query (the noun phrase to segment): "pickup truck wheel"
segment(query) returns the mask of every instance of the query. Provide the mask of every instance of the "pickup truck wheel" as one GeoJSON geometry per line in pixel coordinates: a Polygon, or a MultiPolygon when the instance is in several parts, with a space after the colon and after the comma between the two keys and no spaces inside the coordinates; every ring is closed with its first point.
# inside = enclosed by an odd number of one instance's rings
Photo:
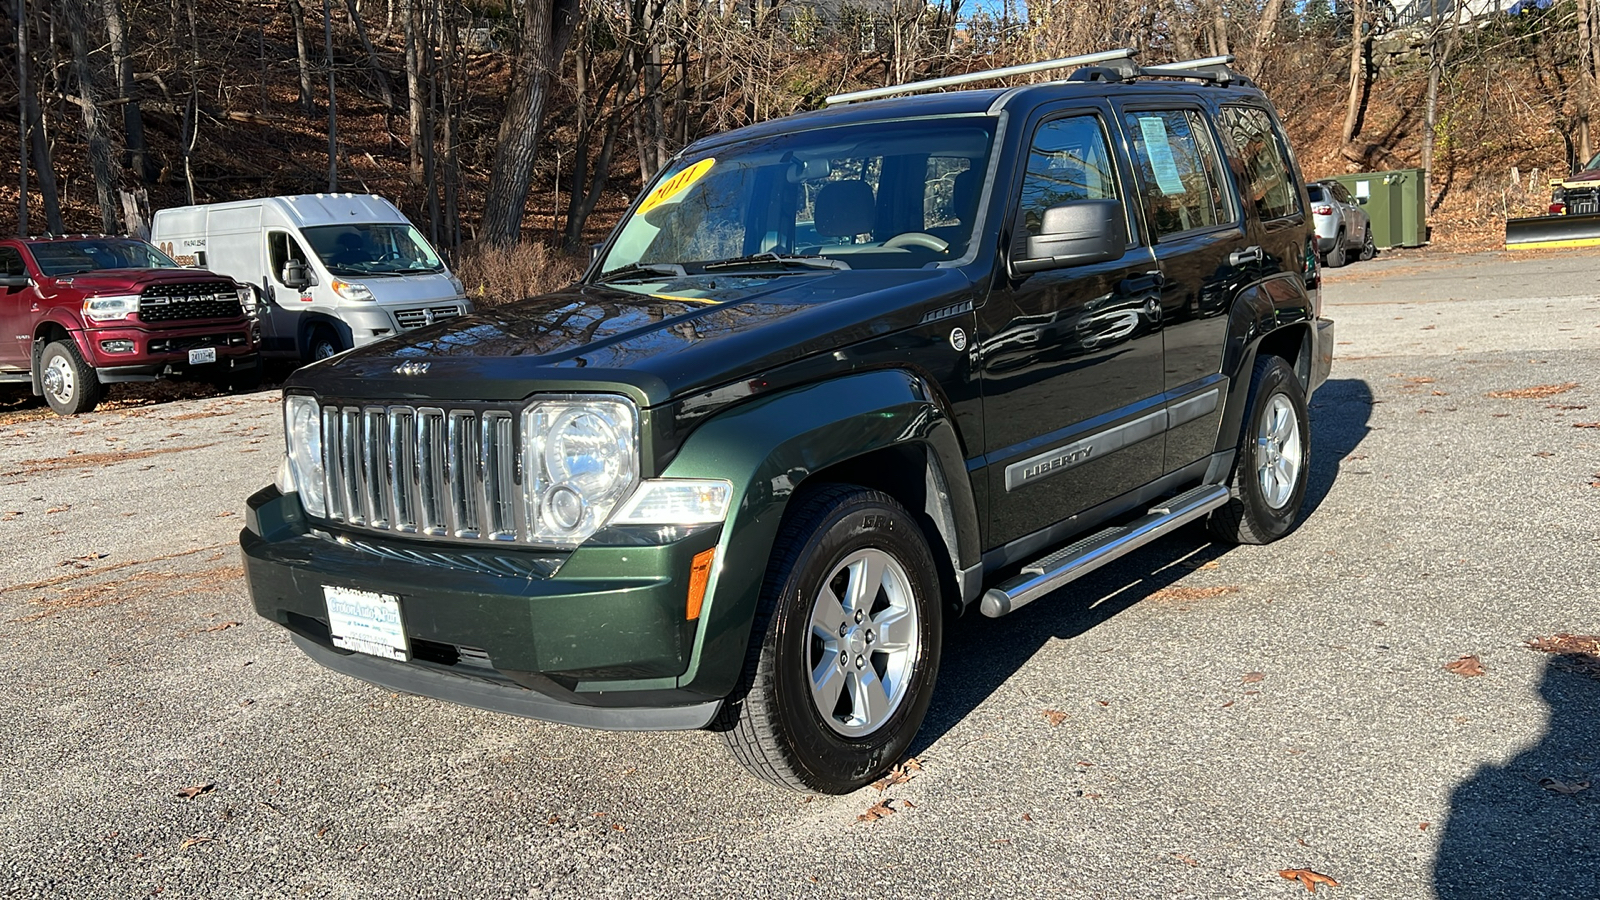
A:
{"type": "Polygon", "coordinates": [[[768,568],[743,679],[719,715],[718,724],[737,760],[754,774],[779,786],[836,795],[857,790],[883,774],[907,751],[926,714],[937,672],[942,636],[938,580],[932,557],[917,523],[890,495],[857,486],[832,485],[806,493],[785,519],[768,568]]]}
{"type": "Polygon", "coordinates": [[[45,398],[52,410],[63,416],[80,414],[94,409],[101,398],[103,389],[94,370],[83,361],[74,344],[69,341],[56,341],[46,346],[40,356],[41,381],[45,398]]]}
{"type": "Polygon", "coordinates": [[[1289,364],[1278,356],[1263,356],[1257,358],[1252,375],[1246,424],[1233,471],[1230,501],[1211,515],[1208,524],[1215,537],[1230,543],[1266,544],[1284,536],[1297,526],[1305,495],[1309,469],[1310,431],[1303,389],[1289,364]]]}
{"type": "Polygon", "coordinates": [[[1348,261],[1348,249],[1346,245],[1346,233],[1341,227],[1337,232],[1332,247],[1325,256],[1324,261],[1326,267],[1331,268],[1343,267],[1348,261]]]}
{"type": "Polygon", "coordinates": [[[1359,258],[1362,261],[1367,261],[1372,259],[1376,256],[1377,250],[1371,229],[1370,223],[1365,230],[1359,258]]]}

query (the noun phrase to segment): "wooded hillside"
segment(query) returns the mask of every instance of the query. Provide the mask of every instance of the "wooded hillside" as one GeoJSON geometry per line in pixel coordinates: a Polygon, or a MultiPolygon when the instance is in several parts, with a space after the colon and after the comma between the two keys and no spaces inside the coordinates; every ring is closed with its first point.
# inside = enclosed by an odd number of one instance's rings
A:
{"type": "Polygon", "coordinates": [[[394,199],[449,256],[532,241],[573,252],[604,234],[640,186],[683,144],[709,133],[819,105],[831,93],[1123,46],[1139,47],[1144,64],[1231,52],[1276,100],[1308,177],[1418,165],[1431,168],[1434,241],[1468,248],[1484,243],[1507,214],[1538,212],[1549,196],[1542,180],[1589,156],[1600,51],[1593,38],[1591,0],[1566,0],[1471,20],[1439,4],[1440,15],[1403,24],[1391,6],[1273,0],[1154,0],[1111,6],[1079,0],[974,6],[965,0],[817,0],[270,0],[7,0],[11,21],[0,50],[10,62],[0,80],[0,152],[8,162],[0,197],[0,231],[125,231],[149,210],[188,203],[336,189],[375,192],[394,199]]]}

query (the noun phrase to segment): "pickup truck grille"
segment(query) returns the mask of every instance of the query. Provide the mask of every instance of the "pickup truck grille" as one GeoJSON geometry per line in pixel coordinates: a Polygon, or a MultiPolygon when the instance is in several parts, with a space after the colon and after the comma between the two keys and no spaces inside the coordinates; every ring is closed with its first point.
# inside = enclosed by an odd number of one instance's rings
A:
{"type": "Polygon", "coordinates": [[[517,413],[508,410],[452,409],[392,405],[386,406],[323,406],[322,425],[329,519],[351,526],[378,531],[475,541],[513,542],[527,532],[524,493],[519,469],[517,413]]]}
{"type": "Polygon", "coordinates": [[[1567,189],[1564,193],[1564,199],[1567,205],[1569,214],[1580,215],[1600,213],[1600,188],[1587,188],[1585,189],[1567,189]]]}
{"type": "Polygon", "coordinates": [[[139,318],[146,323],[227,318],[237,318],[243,314],[236,289],[232,283],[182,283],[150,286],[141,295],[139,318]]]}
{"type": "Polygon", "coordinates": [[[400,327],[407,330],[414,329],[441,320],[458,316],[460,312],[459,306],[451,305],[395,310],[394,315],[400,327]]]}

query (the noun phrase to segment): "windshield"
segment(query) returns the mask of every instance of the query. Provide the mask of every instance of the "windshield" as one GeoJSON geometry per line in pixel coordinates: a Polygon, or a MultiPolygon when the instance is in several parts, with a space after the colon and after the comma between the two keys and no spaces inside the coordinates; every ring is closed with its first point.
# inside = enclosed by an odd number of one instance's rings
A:
{"type": "Polygon", "coordinates": [[[660,175],[626,221],[598,270],[600,279],[637,274],[640,268],[680,267],[691,276],[730,261],[743,267],[798,271],[846,268],[915,268],[963,257],[972,234],[995,122],[986,116],[862,124],[775,135],[713,150],[714,156],[690,157],[660,175]]]}
{"type": "Polygon", "coordinates": [[[124,238],[96,238],[92,239],[59,240],[30,244],[29,249],[42,274],[53,277],[104,269],[178,268],[177,264],[152,246],[141,241],[124,238]]]}
{"type": "Polygon", "coordinates": [[[330,274],[356,276],[420,274],[443,272],[444,266],[427,240],[411,224],[393,223],[374,223],[308,227],[302,230],[313,252],[319,257],[330,274]]]}
{"type": "Polygon", "coordinates": [[[1600,153],[1598,153],[1579,171],[1588,171],[1600,168],[1600,153]]]}

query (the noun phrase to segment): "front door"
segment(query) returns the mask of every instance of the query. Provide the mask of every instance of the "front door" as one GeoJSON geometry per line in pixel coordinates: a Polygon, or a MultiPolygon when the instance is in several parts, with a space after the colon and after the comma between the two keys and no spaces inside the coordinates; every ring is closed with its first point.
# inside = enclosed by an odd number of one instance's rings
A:
{"type": "Polygon", "coordinates": [[[305,250],[294,235],[282,230],[272,230],[267,233],[265,249],[268,273],[265,279],[266,296],[263,301],[270,307],[261,318],[265,349],[278,352],[298,352],[298,328],[303,308],[309,307],[313,296],[311,287],[300,290],[287,286],[283,281],[285,267],[291,261],[298,261],[306,265],[306,272],[311,271],[305,250]]]}
{"type": "Polygon", "coordinates": [[[1158,272],[1151,249],[1141,238],[1125,187],[1131,175],[1112,152],[1110,108],[1098,106],[1049,112],[1038,121],[1029,138],[1027,171],[1011,195],[1012,253],[1025,251],[1028,236],[1039,234],[1043,211],[1056,204],[1087,199],[1122,199],[1129,224],[1125,253],[1116,260],[1009,277],[997,285],[980,311],[978,319],[985,415],[986,470],[991,499],[990,548],[1033,535],[1013,549],[1019,554],[1041,540],[1040,531],[1157,478],[1162,460],[1162,354],[1158,272]]]}
{"type": "MultiPolygon", "coordinates": [[[[26,368],[30,365],[31,333],[34,316],[33,307],[35,292],[31,286],[16,287],[0,287],[0,366],[26,368]]],[[[0,247],[0,275],[26,275],[27,271],[20,252],[12,247],[0,247]]]]}
{"type": "Polygon", "coordinates": [[[1246,285],[1257,279],[1265,261],[1265,249],[1251,241],[1239,203],[1223,168],[1222,157],[1205,111],[1199,106],[1174,105],[1155,108],[1119,105],[1121,123],[1129,145],[1150,234],[1165,282],[1161,298],[1166,366],[1162,380],[1169,411],[1164,471],[1173,472],[1214,452],[1228,385],[1221,372],[1232,302],[1246,285]]]}

